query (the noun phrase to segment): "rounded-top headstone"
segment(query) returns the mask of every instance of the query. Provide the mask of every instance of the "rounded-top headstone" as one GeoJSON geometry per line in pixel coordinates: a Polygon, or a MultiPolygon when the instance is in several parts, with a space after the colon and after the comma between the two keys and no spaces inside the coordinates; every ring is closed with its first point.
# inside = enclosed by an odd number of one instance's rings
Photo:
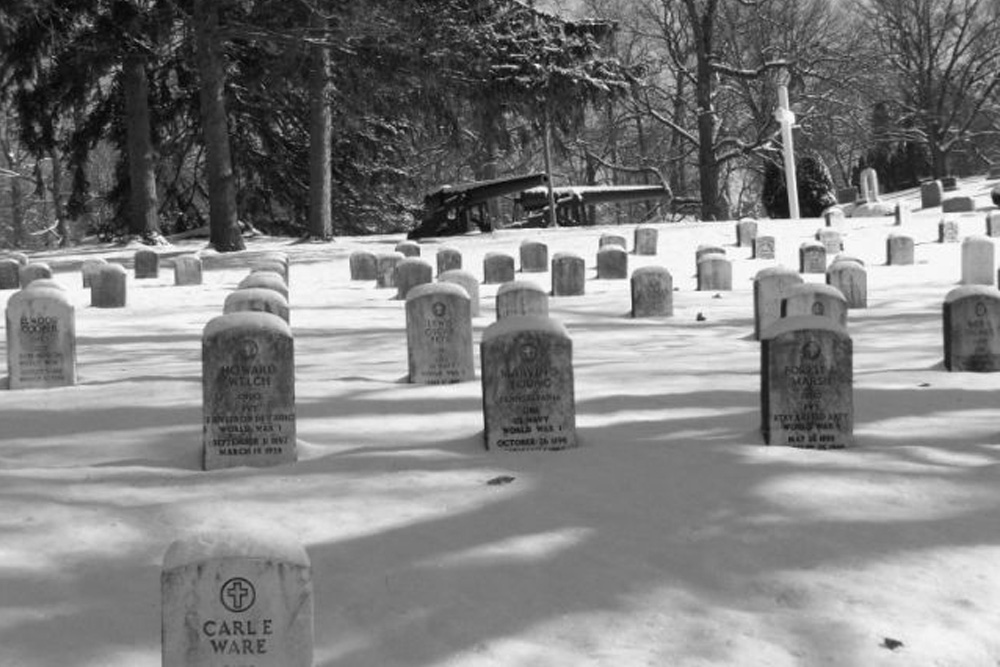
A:
{"type": "Polygon", "coordinates": [[[697,291],[732,291],[732,264],[724,255],[713,253],[702,254],[697,263],[697,291]]]}
{"type": "Polygon", "coordinates": [[[549,270],[548,248],[546,244],[539,241],[529,240],[523,240],[519,247],[521,272],[544,272],[549,270]]]}
{"type": "Polygon", "coordinates": [[[781,302],[790,287],[804,282],[800,274],[786,267],[779,266],[759,270],[754,277],[754,336],[759,340],[762,331],[774,323],[781,319],[781,302]]]}
{"type": "Polygon", "coordinates": [[[763,235],[753,238],[753,259],[775,259],[775,237],[768,235],[763,235]]]}
{"type": "Polygon", "coordinates": [[[1000,211],[992,211],[986,214],[986,235],[990,237],[996,237],[1000,236],[1000,211]]]}
{"type": "Polygon", "coordinates": [[[628,279],[628,256],[624,246],[620,246],[616,244],[609,244],[600,248],[597,253],[596,262],[598,279],[628,279]]]}
{"type": "Polygon", "coordinates": [[[162,628],[162,667],[231,667],[236,664],[257,667],[313,667],[313,590],[309,557],[300,544],[281,529],[273,528],[252,533],[222,529],[188,536],[171,543],[164,557],[161,580],[162,628]]]}
{"type": "Polygon", "coordinates": [[[863,264],[858,260],[846,258],[838,258],[828,267],[826,275],[826,283],[839,290],[846,300],[848,308],[867,308],[867,273],[863,264]]]}
{"type": "Polygon", "coordinates": [[[8,258],[2,258],[0,261],[0,290],[5,290],[18,289],[20,286],[20,264],[16,259],[8,258]]]}
{"type": "Polygon", "coordinates": [[[366,250],[358,250],[351,253],[349,260],[349,264],[351,280],[366,281],[374,281],[377,277],[377,258],[375,254],[366,250]]]}
{"type": "Polygon", "coordinates": [[[468,293],[457,284],[446,282],[420,284],[409,291],[406,300],[406,318],[409,382],[416,384],[450,384],[474,379],[474,366],[470,301],[468,293]]]}
{"type": "Polygon", "coordinates": [[[108,264],[107,260],[100,258],[88,258],[83,261],[81,266],[82,284],[83,288],[90,288],[92,285],[93,276],[97,274],[103,266],[108,264]]]}
{"type": "Polygon", "coordinates": [[[921,204],[921,208],[928,208],[942,205],[943,195],[943,187],[940,181],[936,180],[923,183],[920,188],[921,204]]]}
{"type": "Polygon", "coordinates": [[[414,287],[433,282],[433,268],[430,263],[417,257],[406,257],[397,264],[395,282],[397,289],[397,299],[405,300],[408,294],[414,287]]]}
{"type": "Polygon", "coordinates": [[[979,285],[965,285],[952,290],[946,295],[943,306],[944,366],[949,371],[997,372],[1000,368],[1000,291],[993,286],[979,285]]]}
{"type": "Polygon", "coordinates": [[[560,252],[553,255],[551,266],[551,278],[552,288],[551,292],[553,296],[577,296],[585,294],[585,263],[583,258],[574,253],[560,252]]]}
{"type": "Polygon", "coordinates": [[[500,286],[497,291],[495,299],[497,320],[518,315],[537,315],[547,317],[549,313],[548,294],[542,287],[531,281],[511,281],[500,286]]]}
{"type": "Polygon", "coordinates": [[[649,256],[657,254],[658,236],[658,230],[653,227],[646,227],[640,226],[635,229],[634,234],[634,254],[649,256]]]}
{"type": "Polygon", "coordinates": [[[515,272],[514,268],[515,264],[513,257],[505,253],[493,252],[487,252],[484,257],[483,266],[484,284],[500,284],[514,280],[515,272]]]}
{"type": "Polygon", "coordinates": [[[202,343],[204,469],[209,470],[239,466],[261,467],[293,462],[297,459],[296,444],[294,342],[288,323],[278,316],[265,312],[244,311],[225,314],[211,319],[204,328],[202,343]]]}
{"type": "Polygon", "coordinates": [[[400,253],[406,257],[421,257],[421,247],[416,241],[402,241],[397,244],[394,249],[395,251],[400,253]]]}
{"type": "Polygon", "coordinates": [[[616,246],[626,250],[627,246],[627,242],[625,238],[619,234],[605,233],[599,237],[598,250],[610,246],[616,246]]]}
{"type": "Polygon", "coordinates": [[[951,212],[967,212],[974,211],[976,207],[974,197],[968,196],[957,196],[944,199],[941,203],[942,211],[946,213],[951,212]]]}
{"type": "Polygon", "coordinates": [[[726,252],[724,248],[718,245],[708,244],[701,244],[696,248],[695,257],[695,264],[704,256],[708,254],[719,254],[725,256],[726,252]]]}
{"type": "Polygon", "coordinates": [[[942,219],[938,225],[938,239],[939,243],[956,243],[959,239],[959,229],[958,224],[955,220],[942,219]]]}
{"type": "Polygon", "coordinates": [[[481,341],[482,387],[486,449],[509,451],[558,450],[577,446],[575,423],[575,403],[571,340],[564,326],[548,317],[525,315],[505,317],[486,328],[481,341]]]}
{"type": "Polygon", "coordinates": [[[663,266],[644,266],[633,271],[630,282],[631,294],[631,315],[635,318],[646,317],[673,316],[673,285],[671,273],[663,266]]]}
{"type": "Polygon", "coordinates": [[[91,276],[91,306],[102,308],[116,308],[125,307],[127,296],[127,273],[125,268],[118,264],[108,264],[101,267],[96,273],[91,276]]]}
{"type": "Polygon", "coordinates": [[[461,252],[456,248],[449,246],[443,246],[437,250],[436,256],[437,272],[439,276],[447,271],[462,269],[462,262],[463,260],[461,252]]]}
{"type": "Polygon", "coordinates": [[[75,310],[64,289],[54,284],[42,284],[37,281],[9,297],[6,309],[7,354],[10,389],[43,388],[76,385],[76,355],[75,310]]]}
{"type": "Polygon", "coordinates": [[[26,287],[34,280],[42,278],[52,278],[53,274],[51,268],[47,263],[39,262],[32,262],[21,266],[19,272],[19,279],[22,288],[26,287]]]}
{"type": "Polygon", "coordinates": [[[190,254],[179,256],[173,259],[175,285],[179,286],[198,285],[202,285],[203,279],[202,260],[196,255],[190,254]]]}
{"type": "Polygon", "coordinates": [[[825,273],[826,269],[826,258],[827,252],[825,246],[818,242],[806,242],[801,244],[799,250],[800,273],[825,273]]]}
{"type": "Polygon", "coordinates": [[[758,225],[756,221],[752,220],[742,220],[736,223],[736,239],[738,247],[748,247],[752,246],[754,237],[756,238],[758,231],[758,225]]]}
{"type": "Polygon", "coordinates": [[[846,299],[839,289],[831,285],[812,283],[805,283],[791,286],[782,301],[781,314],[783,318],[810,315],[829,318],[842,327],[847,327],[848,304],[846,299]]]}
{"type": "Polygon", "coordinates": [[[239,312],[265,312],[279,316],[286,322],[290,322],[290,316],[288,302],[281,294],[274,290],[263,288],[240,288],[228,294],[224,302],[223,309],[224,314],[239,312]]]}
{"type": "Polygon", "coordinates": [[[159,255],[153,250],[143,248],[136,251],[134,255],[134,278],[141,279],[157,278],[159,270],[159,255]]]}
{"type": "Polygon", "coordinates": [[[460,269],[453,269],[439,274],[438,281],[456,284],[464,289],[470,298],[470,312],[472,317],[477,317],[481,315],[480,302],[480,289],[478,280],[471,272],[460,269]]]}
{"type": "Polygon", "coordinates": [[[289,285],[290,263],[275,257],[264,256],[256,258],[250,262],[250,273],[268,271],[276,273],[280,275],[286,285],[289,285]]]}
{"type": "Polygon", "coordinates": [[[994,284],[995,272],[995,249],[994,242],[988,236],[974,235],[964,238],[961,245],[961,269],[962,273],[961,282],[965,284],[975,284],[990,285],[994,284]]]}
{"type": "Polygon", "coordinates": [[[282,295],[287,301],[289,297],[289,290],[282,276],[278,273],[271,271],[256,271],[248,275],[239,282],[237,286],[238,289],[251,288],[256,288],[271,289],[282,295]]]}
{"type": "Polygon", "coordinates": [[[396,266],[406,257],[401,253],[393,252],[391,253],[382,253],[377,255],[377,265],[376,288],[389,288],[396,287],[396,266]]]}
{"type": "Polygon", "coordinates": [[[886,244],[886,264],[890,266],[895,266],[910,265],[914,264],[914,241],[912,237],[904,235],[895,234],[891,234],[887,237],[886,244]]]}

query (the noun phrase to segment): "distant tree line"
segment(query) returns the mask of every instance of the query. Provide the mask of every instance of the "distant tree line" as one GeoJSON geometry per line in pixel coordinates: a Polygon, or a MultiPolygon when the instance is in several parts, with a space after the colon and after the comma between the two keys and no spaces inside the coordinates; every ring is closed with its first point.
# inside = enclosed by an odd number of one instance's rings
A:
{"type": "Polygon", "coordinates": [[[888,189],[912,186],[922,178],[977,173],[1000,156],[1000,4],[993,0],[578,0],[572,14],[550,15],[526,0],[9,0],[0,6],[0,243],[6,246],[70,243],[83,235],[161,242],[162,236],[204,230],[219,251],[239,250],[248,229],[327,240],[337,235],[400,231],[413,226],[423,194],[443,184],[548,170],[557,184],[666,184],[679,208],[705,220],[763,214],[763,176],[780,158],[780,136],[774,114],[778,81],[786,81],[798,122],[796,148],[839,186],[850,184],[862,167],[873,166],[888,189]]]}

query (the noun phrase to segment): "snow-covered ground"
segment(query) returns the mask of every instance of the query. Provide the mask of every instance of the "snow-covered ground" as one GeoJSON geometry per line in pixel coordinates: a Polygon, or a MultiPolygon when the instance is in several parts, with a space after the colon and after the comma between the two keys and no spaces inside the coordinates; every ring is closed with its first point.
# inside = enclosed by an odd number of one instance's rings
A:
{"type": "MultiPolygon", "coordinates": [[[[857,448],[824,452],[764,446],[759,434],[759,350],[752,334],[752,275],[776,263],[797,267],[797,247],[823,224],[818,220],[760,222],[760,233],[777,237],[778,261],[751,260],[749,249],[735,247],[734,223],[661,224],[658,257],[629,256],[631,267],[665,264],[677,288],[673,318],[630,320],[628,281],[593,280],[598,236],[610,228],[510,231],[448,239],[478,276],[486,251],[516,252],[521,239],[532,237],[587,258],[587,296],[552,298],[551,311],[573,336],[580,449],[554,453],[501,453],[484,451],[479,382],[440,386],[408,385],[403,304],[370,283],[350,283],[346,257],[355,249],[390,250],[399,237],[343,238],[332,244],[297,244],[280,239],[253,240],[250,251],[278,248],[289,253],[300,459],[297,463],[268,469],[201,470],[201,331],[246,271],[241,257],[211,258],[203,286],[175,287],[170,268],[154,280],[131,281],[126,309],[91,309],[77,269],[82,256],[126,257],[133,251],[109,246],[43,254],[76,305],[79,385],[63,389],[0,391],[0,667],[150,667],[160,662],[160,568],[169,543],[191,530],[288,530],[304,544],[312,561],[315,596],[315,660],[317,667],[456,667],[894,665],[1000,665],[1000,374],[947,373],[942,367],[941,301],[960,279],[960,245],[936,243],[940,208],[915,212],[905,228],[892,228],[892,217],[846,220],[845,249],[868,264],[869,309],[852,312],[857,448]],[[694,248],[701,243],[721,243],[734,261],[733,292],[694,292],[694,248]],[[885,236],[910,232],[917,242],[914,266],[885,267],[885,236]],[[502,474],[515,478],[509,485],[486,484],[502,474]]],[[[981,178],[962,183],[982,208],[956,216],[963,235],[984,233],[989,183],[981,178]]],[[[494,316],[495,285],[482,286],[483,314],[474,321],[476,341],[494,316]]],[[[548,285],[548,273],[518,276],[548,285]]],[[[426,242],[422,254],[433,262],[435,242],[426,242]]]]}

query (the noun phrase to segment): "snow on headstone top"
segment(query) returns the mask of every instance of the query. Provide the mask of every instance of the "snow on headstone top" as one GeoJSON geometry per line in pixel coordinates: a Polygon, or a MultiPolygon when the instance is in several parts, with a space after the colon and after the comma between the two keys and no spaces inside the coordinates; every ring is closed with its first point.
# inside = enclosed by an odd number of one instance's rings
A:
{"type": "Polygon", "coordinates": [[[290,534],[279,528],[268,528],[266,533],[226,529],[195,533],[177,539],[168,547],[163,560],[163,569],[172,569],[216,559],[236,557],[247,558],[276,559],[303,566],[310,566],[310,560],[303,546],[290,534]]]}
{"type": "Polygon", "coordinates": [[[811,315],[803,315],[780,319],[762,331],[760,336],[761,340],[774,338],[782,334],[801,329],[818,329],[832,331],[847,336],[847,329],[829,318],[811,315]]]}

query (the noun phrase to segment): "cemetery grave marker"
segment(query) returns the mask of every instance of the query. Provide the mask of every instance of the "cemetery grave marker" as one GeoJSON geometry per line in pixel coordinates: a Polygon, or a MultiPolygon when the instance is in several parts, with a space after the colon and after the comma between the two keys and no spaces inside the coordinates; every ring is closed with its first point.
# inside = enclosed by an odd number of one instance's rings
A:
{"type": "Polygon", "coordinates": [[[897,202],[894,208],[894,226],[902,226],[910,221],[910,209],[904,206],[901,202],[897,202]]]}
{"type": "Polygon", "coordinates": [[[975,201],[973,197],[967,196],[958,196],[945,199],[941,202],[942,212],[946,213],[953,212],[969,212],[975,210],[975,201]]]}
{"type": "Polygon", "coordinates": [[[986,219],[986,232],[987,236],[992,237],[1000,236],[1000,211],[992,211],[987,214],[986,219]]]}
{"type": "Polygon", "coordinates": [[[781,266],[767,268],[757,272],[754,278],[754,338],[759,340],[762,331],[781,319],[781,302],[786,295],[790,287],[804,282],[800,274],[788,268],[781,266]]]}
{"type": "Polygon", "coordinates": [[[471,272],[458,269],[454,269],[438,275],[438,282],[447,282],[455,284],[463,288],[470,298],[470,313],[472,317],[477,317],[481,315],[480,304],[480,298],[479,281],[471,272]]]}
{"type": "Polygon", "coordinates": [[[438,276],[448,271],[462,269],[462,253],[456,248],[448,246],[443,246],[437,250],[436,256],[437,272],[438,276]]]}
{"type": "Polygon", "coordinates": [[[618,234],[605,233],[600,236],[598,248],[601,249],[610,246],[616,246],[626,250],[627,246],[626,238],[618,234]]]}
{"type": "Polygon", "coordinates": [[[634,253],[637,255],[644,255],[649,256],[657,254],[658,238],[658,229],[651,227],[646,227],[640,226],[635,229],[634,234],[634,253]]]}
{"type": "Polygon", "coordinates": [[[673,316],[673,290],[672,275],[665,267],[657,266],[647,266],[636,269],[632,274],[630,283],[631,291],[631,314],[632,318],[667,316],[673,316]]]}
{"type": "Polygon", "coordinates": [[[536,315],[545,317],[549,316],[548,295],[542,287],[530,281],[514,281],[503,284],[498,290],[495,299],[497,320],[512,316],[523,315],[536,315]]]}
{"type": "Polygon", "coordinates": [[[944,366],[949,371],[995,372],[1000,371],[1000,291],[991,285],[965,285],[952,290],[946,295],[943,306],[944,366]]]}
{"type": "Polygon", "coordinates": [[[521,272],[544,272],[549,270],[548,248],[546,244],[538,241],[524,240],[520,245],[519,249],[521,272]]]}
{"type": "Polygon", "coordinates": [[[405,257],[396,266],[395,284],[397,288],[396,299],[405,300],[412,289],[420,285],[431,283],[433,279],[433,268],[430,263],[425,260],[415,257],[405,257]]]}
{"type": "Polygon", "coordinates": [[[33,281],[37,279],[51,279],[53,276],[52,270],[47,263],[39,262],[34,262],[20,266],[19,271],[19,279],[21,287],[25,288],[33,281]]]}
{"type": "Polygon", "coordinates": [[[39,280],[12,295],[6,304],[6,329],[8,372],[11,389],[25,389],[76,385],[76,355],[75,310],[64,290],[54,284],[45,284],[39,280]]]}
{"type": "Polygon", "coordinates": [[[396,244],[394,250],[406,257],[421,257],[421,247],[416,241],[403,241],[396,244]]]}
{"type": "Polygon", "coordinates": [[[737,247],[749,247],[753,245],[753,240],[757,237],[758,229],[758,225],[756,221],[752,220],[745,220],[737,222],[736,227],[737,247]]]}
{"type": "Polygon", "coordinates": [[[153,250],[143,248],[138,250],[134,254],[134,277],[137,279],[148,279],[157,278],[159,273],[159,255],[153,250]]]}
{"type": "Polygon", "coordinates": [[[280,293],[272,289],[260,288],[240,288],[228,294],[224,302],[223,309],[224,314],[239,312],[264,312],[279,316],[286,322],[290,322],[290,314],[288,302],[280,293]]]}
{"type": "Polygon", "coordinates": [[[413,288],[406,297],[406,322],[409,382],[416,384],[450,384],[474,379],[474,367],[471,317],[469,296],[465,290],[456,284],[445,282],[422,284],[413,288]]]}
{"type": "Polygon", "coordinates": [[[824,223],[827,228],[840,229],[844,224],[846,219],[844,210],[838,206],[833,206],[824,210],[823,213],[824,223]]]}
{"type": "Polygon", "coordinates": [[[551,275],[552,289],[552,296],[574,296],[583,295],[585,291],[585,263],[582,257],[573,253],[560,252],[555,254],[552,259],[551,275]]]}
{"type": "Polygon", "coordinates": [[[127,295],[127,272],[123,266],[110,263],[101,267],[98,272],[91,276],[91,306],[102,308],[118,308],[125,307],[127,295]]]}
{"type": "Polygon", "coordinates": [[[961,247],[961,267],[962,275],[961,282],[966,285],[975,284],[992,285],[995,277],[995,250],[993,241],[989,238],[984,236],[975,235],[964,238],[961,247]]]}
{"type": "Polygon", "coordinates": [[[598,250],[596,259],[598,279],[628,279],[628,256],[624,247],[615,245],[606,245],[598,250]]]}
{"type": "Polygon", "coordinates": [[[772,236],[758,236],[753,241],[753,259],[775,259],[775,238],[772,236]]]}
{"type": "Polygon", "coordinates": [[[880,194],[877,172],[872,168],[869,167],[862,170],[860,174],[860,179],[861,199],[866,203],[871,203],[878,202],[880,194]]]}
{"type": "Polygon", "coordinates": [[[484,257],[483,264],[484,284],[500,284],[514,280],[515,274],[515,262],[513,257],[505,253],[493,252],[487,252],[484,257]]]}
{"type": "Polygon", "coordinates": [[[389,288],[396,287],[396,265],[406,257],[402,254],[397,252],[385,253],[377,255],[377,265],[376,288],[389,288]]]}
{"type": "Polygon", "coordinates": [[[258,270],[244,277],[237,285],[237,289],[248,288],[258,288],[271,289],[282,295],[287,301],[289,298],[289,290],[281,274],[273,271],[264,271],[258,270]]]}
{"type": "Polygon", "coordinates": [[[821,228],[815,233],[815,238],[825,249],[827,255],[834,255],[843,251],[843,240],[840,232],[834,229],[826,228],[821,228]]]}
{"type": "Polygon", "coordinates": [[[800,273],[825,273],[827,267],[826,262],[826,249],[821,243],[815,242],[805,242],[800,245],[799,252],[800,273]]]}
{"type": "Polygon", "coordinates": [[[725,256],[726,252],[722,246],[707,244],[701,244],[696,248],[695,257],[696,266],[702,257],[708,254],[717,254],[725,256]]]}
{"type": "Polygon", "coordinates": [[[920,192],[921,200],[921,208],[928,208],[942,205],[943,195],[943,188],[940,181],[935,180],[933,181],[925,182],[921,184],[920,192]]]}
{"type": "Polygon", "coordinates": [[[889,266],[895,266],[910,265],[914,264],[914,241],[912,237],[904,235],[891,234],[887,237],[886,244],[886,264],[889,266]]]}
{"type": "Polygon", "coordinates": [[[192,285],[198,285],[202,284],[203,277],[202,266],[202,261],[197,255],[185,255],[174,258],[173,262],[174,268],[175,285],[179,286],[192,285]]]}
{"type": "Polygon", "coordinates": [[[732,291],[732,264],[725,256],[713,253],[709,253],[702,256],[697,262],[697,291],[732,291]]]}
{"type": "Polygon", "coordinates": [[[109,264],[104,258],[90,258],[83,260],[81,267],[82,284],[83,288],[91,288],[93,277],[100,271],[102,267],[109,264]]]}
{"type": "Polygon", "coordinates": [[[839,188],[836,193],[837,203],[840,204],[852,204],[858,201],[858,189],[855,187],[839,188]]]}
{"type": "Polygon", "coordinates": [[[957,222],[952,220],[942,219],[938,225],[938,239],[939,243],[956,243],[959,239],[959,228],[957,222]]]}
{"type": "Polygon", "coordinates": [[[15,259],[5,258],[0,260],[0,290],[5,290],[18,289],[20,286],[20,272],[21,264],[15,259]]]}
{"type": "Polygon", "coordinates": [[[349,264],[351,280],[364,281],[373,281],[377,279],[378,271],[378,261],[376,255],[370,251],[362,250],[358,250],[351,253],[349,260],[349,264]]]}
{"type": "Polygon", "coordinates": [[[807,315],[829,318],[841,327],[847,328],[848,305],[846,299],[839,289],[826,284],[805,283],[789,287],[781,305],[781,316],[784,318],[807,315]]]}
{"type": "Polygon", "coordinates": [[[835,288],[844,296],[848,308],[867,308],[867,273],[862,263],[853,260],[837,258],[829,267],[826,274],[826,284],[835,288]]]}

